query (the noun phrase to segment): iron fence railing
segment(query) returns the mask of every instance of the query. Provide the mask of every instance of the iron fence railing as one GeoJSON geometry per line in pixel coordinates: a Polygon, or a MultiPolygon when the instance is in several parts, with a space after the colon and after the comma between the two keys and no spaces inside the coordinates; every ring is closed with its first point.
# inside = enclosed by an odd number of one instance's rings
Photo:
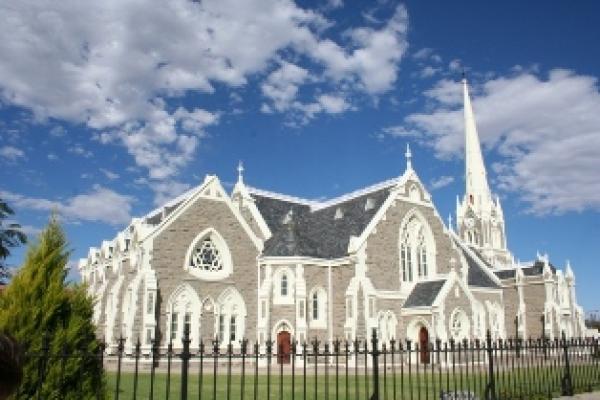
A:
{"type": "MultiPolygon", "coordinates": [[[[423,346],[407,341],[380,342],[375,332],[369,341],[336,341],[321,344],[317,341],[299,344],[293,341],[276,346],[271,342],[263,346],[243,340],[239,346],[228,345],[223,351],[216,340],[208,346],[201,342],[197,349],[191,349],[189,334],[186,330],[180,348],[175,349],[172,342],[164,352],[154,344],[149,353],[142,352],[139,340],[130,352],[126,352],[123,339],[119,340],[115,354],[106,356],[102,350],[96,354],[74,353],[50,354],[47,349],[36,355],[41,365],[71,357],[98,357],[104,366],[102,373],[108,389],[96,394],[95,398],[132,399],[267,400],[315,400],[319,399],[352,400],[506,399],[550,398],[600,388],[600,352],[598,339],[566,339],[564,333],[560,339],[521,339],[493,340],[488,332],[486,340],[436,342],[423,346]]],[[[39,381],[45,379],[40,371],[39,381]]]]}

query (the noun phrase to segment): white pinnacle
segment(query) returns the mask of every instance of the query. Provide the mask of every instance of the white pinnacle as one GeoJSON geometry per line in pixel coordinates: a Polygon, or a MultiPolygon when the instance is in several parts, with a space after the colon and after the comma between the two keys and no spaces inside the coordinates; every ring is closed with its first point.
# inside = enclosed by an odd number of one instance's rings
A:
{"type": "Polygon", "coordinates": [[[238,176],[238,181],[239,183],[243,183],[243,175],[244,169],[242,161],[239,161],[238,168],[237,166],[238,176]]]}
{"type": "Polygon", "coordinates": [[[412,168],[412,155],[409,144],[407,143],[405,156],[406,158],[407,166],[407,170],[411,170],[412,168]]]}

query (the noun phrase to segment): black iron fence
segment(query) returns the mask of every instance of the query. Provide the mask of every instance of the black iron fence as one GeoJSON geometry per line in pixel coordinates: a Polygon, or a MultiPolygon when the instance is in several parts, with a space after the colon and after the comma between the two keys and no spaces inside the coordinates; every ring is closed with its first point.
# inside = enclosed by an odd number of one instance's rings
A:
{"type": "Polygon", "coordinates": [[[600,389],[600,352],[598,339],[556,339],[523,339],[493,340],[488,332],[486,340],[435,342],[425,346],[407,341],[381,342],[375,334],[367,341],[320,343],[316,341],[299,344],[291,341],[261,346],[243,341],[237,346],[229,344],[224,351],[216,340],[208,346],[201,342],[197,349],[190,348],[190,339],[187,331],[179,349],[175,349],[172,342],[164,352],[153,345],[150,352],[143,352],[139,342],[127,353],[122,338],[114,355],[76,353],[38,354],[41,364],[53,359],[60,361],[67,357],[99,357],[104,366],[105,392],[98,391],[94,398],[139,399],[257,400],[262,399],[293,400],[342,399],[364,400],[493,399],[515,399],[549,398],[600,389]]]}

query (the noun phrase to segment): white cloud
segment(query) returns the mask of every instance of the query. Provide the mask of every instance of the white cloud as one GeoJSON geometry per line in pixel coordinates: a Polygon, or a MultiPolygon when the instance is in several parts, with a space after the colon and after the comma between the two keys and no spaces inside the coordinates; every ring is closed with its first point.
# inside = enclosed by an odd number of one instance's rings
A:
{"type": "MultiPolygon", "coordinates": [[[[347,42],[339,44],[323,36],[330,23],[319,12],[303,9],[290,0],[206,0],[201,2],[184,0],[151,3],[129,0],[67,0],[58,2],[47,0],[23,0],[13,4],[1,3],[0,48],[0,101],[29,109],[38,120],[54,119],[88,126],[100,143],[123,145],[133,157],[137,165],[147,169],[152,179],[172,178],[189,162],[205,133],[203,128],[218,123],[220,112],[199,107],[193,110],[172,111],[168,102],[192,92],[210,95],[216,86],[237,89],[281,60],[282,54],[304,60],[320,68],[319,73],[334,85],[342,81],[353,89],[376,95],[390,89],[397,78],[399,62],[406,50],[408,18],[405,6],[398,6],[390,20],[380,29],[364,28],[348,29],[347,42]]],[[[273,90],[266,95],[275,101],[270,110],[295,98],[294,87],[304,82],[291,80],[288,86],[277,86],[267,80],[273,90]]],[[[318,103],[329,112],[340,109],[329,103],[318,103]]],[[[57,128],[49,133],[59,137],[65,131],[57,128]]],[[[330,5],[341,6],[342,0],[331,0],[330,5]]],[[[333,88],[313,92],[313,98],[333,88]]]]}
{"type": "Polygon", "coordinates": [[[86,149],[80,144],[77,144],[67,147],[67,151],[71,153],[85,158],[89,158],[93,157],[93,153],[90,151],[86,149]]]}
{"type": "Polygon", "coordinates": [[[128,223],[132,217],[130,215],[133,198],[129,196],[120,194],[99,185],[95,185],[90,192],[74,196],[64,201],[50,200],[46,199],[29,197],[19,194],[0,190],[0,196],[7,200],[17,208],[58,213],[66,219],[74,222],[81,221],[92,221],[101,222],[113,225],[120,225],[128,223]]]}
{"type": "MultiPolygon", "coordinates": [[[[513,75],[491,79],[472,91],[474,108],[480,136],[485,148],[497,150],[500,159],[492,168],[499,173],[498,181],[500,189],[515,193],[529,205],[529,211],[539,214],[578,211],[588,208],[600,210],[600,180],[597,175],[600,170],[600,96],[597,79],[589,76],[578,75],[570,71],[556,69],[543,78],[530,71],[520,72],[513,75]]],[[[457,101],[461,92],[460,85],[454,84],[457,95],[449,95],[450,83],[442,81],[426,95],[437,102],[433,112],[408,115],[405,121],[408,130],[417,129],[428,139],[439,157],[443,158],[461,153],[464,140],[463,133],[462,104],[457,101]]]]}
{"type": "Polygon", "coordinates": [[[338,114],[343,112],[350,108],[350,107],[345,98],[341,96],[324,94],[319,96],[317,100],[324,112],[331,114],[338,114]]]}
{"type": "Polygon", "coordinates": [[[382,136],[399,137],[416,137],[421,133],[418,131],[413,129],[409,129],[401,125],[396,126],[392,126],[386,127],[382,129],[382,136]]]}
{"type": "Polygon", "coordinates": [[[13,146],[8,145],[6,146],[0,147],[0,158],[2,158],[10,162],[14,162],[21,158],[22,158],[26,157],[23,151],[13,146]]]}
{"type": "Polygon", "coordinates": [[[190,184],[173,181],[151,181],[149,182],[144,182],[155,192],[155,197],[154,202],[156,206],[161,206],[170,200],[174,199],[178,196],[191,188],[190,184]]]}
{"type": "Polygon", "coordinates": [[[110,180],[115,180],[119,178],[120,176],[120,175],[112,171],[102,168],[100,168],[100,171],[110,180]]]}
{"type": "Polygon", "coordinates": [[[343,47],[329,39],[319,40],[313,35],[302,35],[299,46],[313,58],[324,65],[326,69],[325,74],[335,80],[355,83],[359,88],[372,95],[379,94],[389,90],[396,81],[398,72],[398,63],[404,55],[408,46],[406,38],[408,27],[408,14],[405,6],[399,5],[387,23],[379,30],[365,27],[349,30],[347,36],[351,39],[352,47],[350,51],[346,51],[343,47]]]}
{"type": "Polygon", "coordinates": [[[279,68],[270,73],[266,80],[261,86],[262,94],[272,102],[272,107],[266,104],[263,112],[268,112],[274,109],[280,112],[288,110],[295,99],[300,85],[309,78],[308,70],[288,62],[283,62],[279,68]]]}
{"type": "Polygon", "coordinates": [[[62,126],[54,126],[49,132],[50,135],[56,137],[61,137],[65,136],[67,132],[66,131],[62,126]]]}
{"type": "Polygon", "coordinates": [[[430,66],[426,66],[421,70],[420,75],[423,78],[429,78],[433,76],[437,73],[441,71],[441,68],[437,68],[430,66]]]}
{"type": "Polygon", "coordinates": [[[454,182],[455,177],[451,176],[442,176],[440,177],[432,180],[429,186],[430,186],[431,190],[436,190],[447,186],[454,182]]]}

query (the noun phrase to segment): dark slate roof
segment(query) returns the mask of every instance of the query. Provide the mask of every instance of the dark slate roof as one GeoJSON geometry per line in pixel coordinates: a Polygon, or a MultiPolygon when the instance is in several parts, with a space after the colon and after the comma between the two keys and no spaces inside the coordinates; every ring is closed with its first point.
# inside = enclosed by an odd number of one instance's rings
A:
{"type": "Polygon", "coordinates": [[[403,308],[430,306],[432,305],[440,291],[444,285],[446,281],[444,280],[437,280],[433,281],[420,282],[416,284],[407,299],[403,306],[403,308]]]}
{"type": "MultiPolygon", "coordinates": [[[[462,252],[466,259],[468,266],[468,273],[467,280],[469,286],[483,287],[490,288],[500,288],[494,281],[483,269],[474,257],[471,256],[466,250],[461,247],[462,252]]],[[[478,256],[480,262],[484,263],[484,265],[488,265],[485,261],[478,256]]]]}
{"type": "Polygon", "coordinates": [[[350,237],[360,235],[379,209],[389,194],[389,186],[327,207],[313,211],[309,205],[287,201],[259,194],[252,194],[256,205],[274,235],[265,244],[263,255],[268,256],[304,256],[329,259],[342,257],[346,255],[350,237]],[[290,223],[283,225],[283,220],[290,210],[292,210],[292,219],[290,223]],[[371,199],[373,207],[365,211],[366,199],[371,199]],[[336,220],[335,215],[339,208],[344,215],[336,220]]]}
{"type": "Polygon", "coordinates": [[[507,270],[502,270],[494,271],[495,275],[500,279],[509,279],[514,278],[516,273],[516,269],[505,269],[507,270]]]}
{"type": "MultiPolygon", "coordinates": [[[[543,275],[544,262],[539,260],[530,265],[522,267],[523,274],[526,276],[538,276],[543,275]]],[[[501,279],[508,279],[515,278],[516,273],[516,269],[512,268],[514,269],[510,269],[495,271],[496,276],[497,276],[501,279]]],[[[553,274],[557,273],[556,272],[556,268],[550,263],[550,268],[553,274]]]]}

